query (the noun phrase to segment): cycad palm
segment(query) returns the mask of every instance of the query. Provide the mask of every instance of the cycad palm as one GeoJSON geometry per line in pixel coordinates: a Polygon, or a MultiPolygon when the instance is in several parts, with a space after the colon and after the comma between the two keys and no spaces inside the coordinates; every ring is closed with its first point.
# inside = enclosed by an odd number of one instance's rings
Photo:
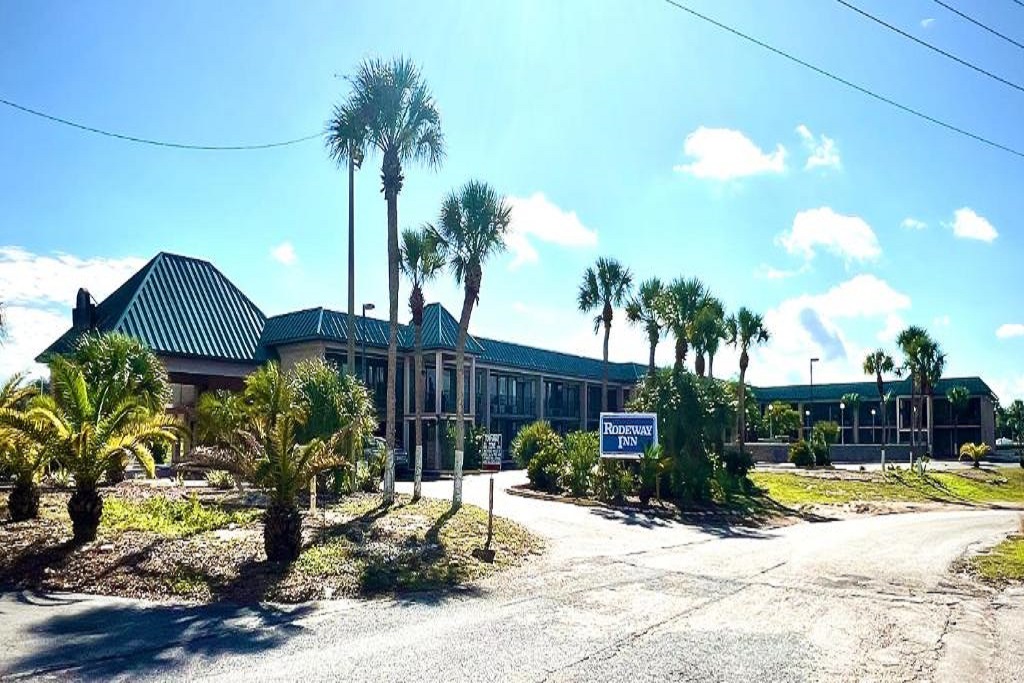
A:
{"type": "Polygon", "coordinates": [[[382,156],[381,176],[383,193],[387,204],[387,235],[389,302],[389,335],[386,404],[386,437],[388,448],[386,467],[384,501],[389,503],[394,501],[394,462],[393,449],[395,444],[398,313],[399,303],[399,268],[398,197],[404,182],[403,165],[410,162],[418,162],[437,167],[444,157],[444,142],[437,105],[417,66],[408,59],[398,58],[389,62],[378,59],[364,59],[351,79],[353,90],[346,106],[356,115],[361,125],[365,126],[364,137],[367,149],[376,149],[382,156]]]}
{"type": "Polygon", "coordinates": [[[13,521],[21,521],[34,518],[38,515],[39,499],[37,480],[49,459],[49,452],[41,446],[40,442],[32,438],[38,428],[25,418],[24,412],[30,400],[36,393],[33,387],[24,385],[24,374],[15,374],[0,389],[0,469],[5,470],[14,476],[14,485],[8,499],[8,511],[13,521]]]}
{"type": "Polygon", "coordinates": [[[609,341],[614,307],[622,306],[628,298],[632,285],[632,273],[614,258],[597,258],[595,265],[586,270],[577,295],[577,302],[579,310],[584,313],[598,312],[594,319],[594,329],[595,335],[604,328],[603,355],[602,394],[601,408],[604,413],[608,408],[608,371],[609,341]]]}
{"type": "Polygon", "coordinates": [[[423,442],[422,419],[425,398],[423,346],[422,331],[425,300],[423,289],[424,284],[434,279],[444,267],[444,261],[437,246],[434,227],[428,225],[418,231],[408,229],[402,232],[401,269],[412,285],[409,301],[409,306],[414,329],[415,375],[415,435],[414,488],[413,499],[418,501],[422,493],[423,442]]]}
{"type": "Polygon", "coordinates": [[[887,426],[887,418],[886,395],[884,383],[884,375],[895,371],[895,364],[891,356],[883,349],[876,349],[865,357],[863,364],[863,370],[865,374],[875,376],[877,389],[879,397],[879,408],[882,414],[882,444],[886,444],[887,426]]]}
{"type": "Polygon", "coordinates": [[[452,272],[457,283],[463,286],[464,294],[456,348],[456,430],[453,499],[453,507],[458,508],[462,502],[462,471],[464,450],[465,350],[473,307],[479,302],[483,265],[487,260],[505,249],[505,237],[511,217],[511,206],[488,184],[478,181],[470,181],[457,191],[450,193],[442,205],[439,222],[434,233],[439,250],[452,272]]]}
{"type": "Polygon", "coordinates": [[[769,338],[769,332],[765,326],[763,318],[760,314],[756,314],[741,306],[738,312],[727,319],[726,326],[729,333],[729,343],[740,350],[739,366],[740,372],[738,388],[739,400],[739,408],[737,412],[737,426],[739,450],[742,454],[744,449],[746,432],[746,395],[745,374],[749,365],[749,356],[748,352],[751,346],[767,342],[769,338]]]}
{"type": "Polygon", "coordinates": [[[626,306],[626,312],[627,320],[634,325],[642,327],[647,336],[649,345],[649,361],[648,372],[652,377],[656,371],[655,354],[657,345],[663,332],[662,324],[657,312],[657,303],[664,293],[664,286],[658,278],[651,278],[641,283],[636,294],[629,301],[626,306]]]}

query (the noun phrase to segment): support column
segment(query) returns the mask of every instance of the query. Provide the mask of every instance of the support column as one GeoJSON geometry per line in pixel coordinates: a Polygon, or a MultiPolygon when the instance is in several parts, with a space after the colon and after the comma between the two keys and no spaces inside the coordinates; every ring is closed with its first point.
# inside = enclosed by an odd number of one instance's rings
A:
{"type": "Polygon", "coordinates": [[[580,428],[582,431],[586,431],[588,427],[588,386],[586,382],[582,382],[580,386],[580,398],[579,402],[580,410],[580,428]]]}
{"type": "Polygon", "coordinates": [[[485,404],[484,409],[485,413],[484,418],[484,423],[488,433],[491,433],[491,399],[490,390],[491,384],[490,380],[491,376],[491,372],[488,367],[484,372],[484,398],[485,404]]]}
{"type": "Polygon", "coordinates": [[[624,388],[620,386],[617,389],[617,403],[619,412],[624,412],[625,408],[625,403],[624,388]]]}
{"type": "Polygon", "coordinates": [[[854,410],[854,417],[853,421],[854,429],[854,444],[859,444],[860,440],[859,421],[860,409],[859,404],[854,410]]]}
{"type": "Polygon", "coordinates": [[[437,351],[435,358],[435,413],[440,415],[442,411],[443,383],[443,355],[441,351],[437,351]]]}
{"type": "Polygon", "coordinates": [[[800,425],[798,435],[799,439],[805,439],[805,427],[807,419],[805,415],[805,408],[802,402],[798,404],[797,410],[799,414],[800,420],[800,425]]]}
{"type": "Polygon", "coordinates": [[[538,375],[536,380],[537,384],[536,397],[536,420],[544,420],[544,380],[543,375],[538,375]]]}
{"type": "Polygon", "coordinates": [[[934,421],[933,398],[932,396],[926,397],[927,415],[927,443],[930,456],[933,455],[932,451],[934,448],[934,421]]]}
{"type": "Polygon", "coordinates": [[[472,424],[476,425],[476,361],[475,356],[470,356],[470,373],[469,388],[470,392],[469,396],[470,402],[470,407],[469,412],[472,417],[472,424]]]}

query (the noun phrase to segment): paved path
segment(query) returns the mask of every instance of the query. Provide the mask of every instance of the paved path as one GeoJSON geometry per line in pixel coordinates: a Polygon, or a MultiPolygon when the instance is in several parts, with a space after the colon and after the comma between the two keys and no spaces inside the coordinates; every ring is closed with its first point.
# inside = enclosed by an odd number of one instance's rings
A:
{"type": "MultiPolygon", "coordinates": [[[[517,472],[499,474],[495,509],[550,538],[550,554],[526,566],[492,579],[466,595],[432,595],[401,601],[341,601],[296,609],[146,606],[122,600],[4,596],[0,601],[0,676],[34,672],[67,679],[373,680],[730,681],[881,680],[1024,681],[1024,651],[1018,638],[1024,623],[1024,593],[988,591],[947,572],[950,563],[975,544],[990,545],[1018,526],[1021,515],[1010,511],[931,512],[799,525],[767,531],[695,527],[508,495],[501,490],[521,477],[517,472]]],[[[467,479],[466,502],[486,505],[487,477],[467,479]]],[[[428,495],[450,496],[450,481],[426,484],[428,495]]]]}

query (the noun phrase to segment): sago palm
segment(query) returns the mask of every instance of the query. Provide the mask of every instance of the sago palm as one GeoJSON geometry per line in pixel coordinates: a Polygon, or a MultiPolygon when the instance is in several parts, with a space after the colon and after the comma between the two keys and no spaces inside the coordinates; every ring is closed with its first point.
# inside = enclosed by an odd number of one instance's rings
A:
{"type": "Polygon", "coordinates": [[[41,440],[38,436],[38,426],[26,418],[25,411],[30,400],[36,393],[34,388],[24,384],[25,374],[15,374],[0,389],[0,469],[14,476],[14,485],[8,498],[8,509],[12,521],[21,521],[34,518],[38,515],[39,503],[39,493],[37,483],[49,459],[49,451],[41,447],[41,440]]]}
{"type": "Polygon", "coordinates": [[[865,374],[875,376],[879,400],[879,408],[882,414],[882,444],[886,444],[887,426],[886,396],[884,380],[884,375],[895,372],[895,364],[892,357],[883,349],[879,348],[871,352],[865,357],[862,367],[865,374]]]}
{"type": "Polygon", "coordinates": [[[413,500],[419,500],[422,494],[423,441],[422,420],[425,398],[424,365],[422,331],[425,302],[423,286],[437,276],[444,267],[444,261],[441,255],[435,238],[436,230],[428,224],[418,231],[409,229],[402,232],[401,269],[412,285],[409,301],[409,307],[414,328],[415,424],[414,489],[413,500]]]}
{"type": "Polygon", "coordinates": [[[608,408],[608,375],[609,343],[614,307],[621,307],[628,299],[632,285],[632,273],[615,258],[599,257],[593,267],[588,267],[585,272],[577,294],[578,309],[584,313],[598,312],[594,318],[594,334],[604,330],[601,411],[606,412],[608,408]]]}
{"type": "Polygon", "coordinates": [[[465,425],[464,421],[465,349],[473,307],[479,302],[483,265],[487,259],[505,250],[505,238],[511,217],[511,206],[494,189],[484,182],[470,181],[457,191],[450,193],[443,203],[438,224],[433,234],[443,259],[448,265],[457,283],[463,286],[464,295],[456,347],[456,430],[453,499],[453,507],[458,508],[462,502],[462,472],[464,452],[465,425]]]}
{"type": "Polygon", "coordinates": [[[346,164],[348,168],[348,246],[347,263],[348,289],[346,342],[347,340],[347,372],[353,375],[355,371],[355,352],[356,338],[355,315],[355,247],[354,186],[355,171],[360,168],[364,157],[366,127],[356,112],[346,103],[335,107],[325,133],[325,140],[330,158],[339,165],[346,164]]]}
{"type": "Polygon", "coordinates": [[[439,110],[430,91],[417,66],[410,60],[403,58],[386,61],[374,58],[363,61],[351,78],[352,92],[347,105],[365,128],[364,134],[367,150],[376,149],[382,156],[381,178],[382,189],[387,205],[387,241],[389,296],[389,334],[386,399],[386,439],[388,447],[386,466],[384,501],[388,504],[394,500],[394,450],[396,427],[396,388],[399,293],[399,267],[398,196],[404,183],[403,164],[419,162],[435,167],[441,163],[445,150],[439,110]]]}
{"type": "Polygon", "coordinates": [[[629,301],[625,307],[627,319],[630,323],[643,329],[647,336],[649,347],[649,356],[648,375],[653,376],[656,369],[655,354],[657,345],[663,333],[663,327],[656,308],[658,300],[663,296],[664,287],[659,278],[651,278],[641,283],[636,293],[629,301]]]}
{"type": "Polygon", "coordinates": [[[698,278],[687,279],[677,278],[670,283],[659,303],[660,315],[675,339],[674,367],[679,371],[683,369],[691,340],[695,321],[702,302],[706,295],[706,288],[698,278]]]}
{"type": "Polygon", "coordinates": [[[749,363],[749,349],[755,345],[765,343],[769,340],[769,332],[765,326],[763,318],[760,314],[754,313],[742,306],[738,312],[727,319],[726,326],[729,333],[729,343],[740,350],[739,366],[740,370],[738,389],[740,409],[737,410],[737,422],[738,442],[740,453],[744,451],[746,432],[746,412],[743,408],[746,404],[746,391],[745,376],[749,363]]]}

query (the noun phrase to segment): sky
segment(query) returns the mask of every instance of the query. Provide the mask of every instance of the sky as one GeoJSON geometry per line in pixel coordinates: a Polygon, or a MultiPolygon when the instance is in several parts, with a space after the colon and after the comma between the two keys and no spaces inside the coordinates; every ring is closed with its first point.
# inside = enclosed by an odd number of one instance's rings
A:
{"type": "MultiPolygon", "coordinates": [[[[514,208],[507,251],[486,264],[472,333],[599,357],[602,343],[574,302],[583,271],[599,256],[617,257],[640,280],[698,277],[734,311],[742,305],[764,314],[772,339],[753,353],[747,380],[754,384],[807,383],[808,358],[819,357],[814,381],[866,380],[860,368],[866,351],[881,346],[898,357],[894,337],[908,323],[926,327],[948,353],[947,376],[981,375],[1004,402],[1024,396],[1024,313],[1020,300],[1024,160],[908,115],[694,18],[661,0],[242,3],[16,2],[0,3],[0,98],[98,128],[166,141],[219,145],[265,143],[316,134],[348,91],[346,76],[367,56],[408,56],[420,66],[441,110],[448,155],[437,170],[409,164],[399,202],[400,228],[435,221],[444,195],[473,178],[491,183],[514,208]]],[[[347,180],[318,140],[263,151],[190,151],[140,145],[65,127],[0,105],[0,292],[10,325],[0,353],[0,378],[22,368],[40,372],[31,359],[69,326],[74,294],[83,285],[101,299],[160,250],[209,259],[270,315],[315,305],[345,309],[347,180]]],[[[682,0],[683,4],[887,97],[1013,148],[1024,149],[1024,93],[936,54],[832,1],[794,0],[783,2],[682,0]]],[[[927,0],[854,2],[915,36],[1012,81],[1024,78],[1024,51],[927,0]]],[[[373,302],[386,317],[386,217],[377,156],[371,156],[356,177],[357,302],[373,302]]],[[[1008,0],[952,3],[969,15],[1024,43],[1024,7],[1008,0]]],[[[611,336],[611,360],[646,362],[646,337],[617,310],[611,336]]],[[[462,300],[450,274],[427,287],[427,296],[457,314],[462,300]]],[[[736,375],[737,354],[728,349],[715,360],[716,375],[736,375]]],[[[670,339],[657,350],[660,362],[672,362],[670,339]]],[[[406,320],[407,283],[403,283],[401,320],[406,320]]]]}

